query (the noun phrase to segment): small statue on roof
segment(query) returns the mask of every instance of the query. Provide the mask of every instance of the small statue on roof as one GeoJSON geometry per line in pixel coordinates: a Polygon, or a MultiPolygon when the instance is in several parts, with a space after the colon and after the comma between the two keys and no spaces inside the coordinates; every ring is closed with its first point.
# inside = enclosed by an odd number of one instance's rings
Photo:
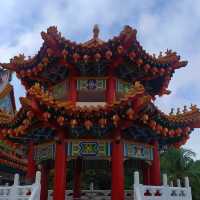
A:
{"type": "Polygon", "coordinates": [[[124,47],[125,48],[129,48],[131,44],[135,39],[136,41],[136,36],[137,32],[136,29],[134,29],[131,27],[127,25],[123,27],[125,28],[122,30],[120,34],[120,38],[121,42],[124,47]]]}
{"type": "Polygon", "coordinates": [[[171,108],[171,110],[169,114],[169,115],[173,115],[174,113],[174,108],[171,108]]]}
{"type": "Polygon", "coordinates": [[[176,112],[177,115],[181,114],[180,108],[177,108],[177,114],[176,112]]]}
{"type": "Polygon", "coordinates": [[[19,64],[19,65],[24,63],[25,61],[25,55],[23,54],[19,54],[18,56],[14,56],[14,58],[10,59],[10,62],[15,64],[19,64]]]}
{"type": "Polygon", "coordinates": [[[170,55],[172,52],[172,50],[168,49],[167,49],[165,53],[166,55],[170,55]]]}
{"type": "Polygon", "coordinates": [[[198,110],[197,105],[193,104],[192,103],[190,107],[191,111],[197,111],[198,110]]]}
{"type": "Polygon", "coordinates": [[[187,110],[187,106],[185,105],[183,109],[183,113],[185,113],[189,110],[187,110]]]}
{"type": "Polygon", "coordinates": [[[159,58],[161,58],[163,56],[161,50],[158,57],[159,58]]]}

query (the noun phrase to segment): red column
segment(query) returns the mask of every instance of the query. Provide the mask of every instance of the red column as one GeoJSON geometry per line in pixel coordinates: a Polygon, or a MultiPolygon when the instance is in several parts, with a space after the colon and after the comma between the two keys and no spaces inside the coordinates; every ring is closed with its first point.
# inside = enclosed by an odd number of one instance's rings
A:
{"type": "Polygon", "coordinates": [[[33,142],[30,142],[29,146],[28,155],[28,161],[27,170],[26,179],[29,183],[33,183],[35,179],[36,171],[36,164],[34,158],[34,146],[33,142]]]}
{"type": "Polygon", "coordinates": [[[56,148],[55,165],[55,170],[54,185],[53,200],[65,200],[66,179],[66,175],[67,159],[66,148],[66,144],[64,140],[64,134],[63,132],[59,132],[58,137],[59,135],[59,140],[56,144],[56,148]]]}
{"type": "Polygon", "coordinates": [[[148,166],[144,166],[143,169],[143,180],[144,178],[143,182],[144,180],[144,185],[150,185],[150,167],[148,166]]]}
{"type": "Polygon", "coordinates": [[[112,200],[124,200],[125,193],[124,190],[124,165],[123,148],[123,144],[119,141],[115,141],[115,139],[112,143],[112,200]]]}
{"type": "Polygon", "coordinates": [[[46,163],[44,163],[43,165],[42,163],[41,170],[41,189],[40,200],[47,200],[48,196],[48,169],[46,163]]]}
{"type": "Polygon", "coordinates": [[[74,104],[77,100],[77,84],[76,79],[72,77],[69,81],[69,101],[72,101],[74,104]]]}
{"type": "Polygon", "coordinates": [[[73,198],[75,199],[79,199],[81,196],[81,176],[82,164],[82,160],[78,158],[76,161],[75,166],[74,182],[73,198]]]}
{"type": "Polygon", "coordinates": [[[154,146],[153,151],[153,159],[152,164],[150,168],[150,176],[151,182],[150,180],[151,185],[155,185],[157,186],[161,184],[161,179],[160,181],[161,176],[160,167],[160,156],[159,152],[158,141],[154,141],[153,146],[154,146]]]}
{"type": "Polygon", "coordinates": [[[116,97],[116,80],[112,75],[107,81],[107,98],[106,96],[107,103],[112,104],[116,97]]]}

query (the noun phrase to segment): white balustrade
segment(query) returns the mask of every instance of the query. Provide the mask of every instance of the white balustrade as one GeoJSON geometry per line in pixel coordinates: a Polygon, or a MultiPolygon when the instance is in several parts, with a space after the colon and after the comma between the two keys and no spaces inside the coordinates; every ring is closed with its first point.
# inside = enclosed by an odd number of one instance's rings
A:
{"type": "MultiPolygon", "coordinates": [[[[139,173],[135,171],[134,176],[134,186],[133,190],[125,190],[125,200],[183,200],[192,200],[191,190],[188,177],[185,177],[185,186],[181,188],[181,181],[177,179],[177,187],[172,186],[172,187],[168,185],[167,175],[165,173],[163,176],[163,186],[154,186],[144,185],[140,184],[139,173]]],[[[25,185],[23,186],[19,185],[19,175],[15,174],[14,183],[12,186],[4,185],[6,186],[0,186],[0,200],[40,200],[40,196],[41,184],[40,185],[41,177],[41,173],[37,171],[35,182],[31,185],[25,185]]],[[[91,199],[96,200],[111,200],[111,190],[95,190],[92,182],[89,190],[81,190],[81,200],[87,200],[91,199]]],[[[73,190],[66,190],[65,196],[67,200],[73,200],[73,190]]],[[[49,189],[48,194],[48,200],[53,200],[53,191],[49,189]]]]}
{"type": "MultiPolygon", "coordinates": [[[[139,172],[135,172],[134,175],[134,186],[133,190],[126,190],[125,193],[125,200],[192,200],[191,189],[189,185],[189,180],[187,176],[185,179],[185,187],[181,187],[181,181],[177,179],[177,187],[174,187],[171,182],[169,186],[168,183],[168,179],[166,174],[163,174],[163,185],[161,186],[156,186],[144,185],[140,184],[139,176],[139,172]]],[[[110,200],[111,198],[111,190],[96,190],[94,189],[94,185],[92,182],[90,185],[90,190],[82,190],[81,193],[81,198],[76,200],[91,200],[89,199],[98,200],[110,200]]],[[[73,190],[66,190],[65,195],[66,199],[69,200],[73,200],[73,190]]],[[[49,189],[48,194],[48,200],[53,200],[53,191],[49,189]]]]}
{"type": "MultiPolygon", "coordinates": [[[[90,190],[82,190],[81,193],[81,198],[79,199],[77,197],[77,200],[106,200],[111,200],[111,190],[95,190],[94,187],[92,191],[90,187],[90,190]]],[[[133,200],[133,190],[126,190],[125,193],[125,200],[133,200]]],[[[66,190],[65,196],[67,200],[74,200],[73,197],[73,190],[66,190]]],[[[50,190],[48,192],[48,200],[53,200],[53,192],[54,191],[50,190]]]]}
{"type": "Polygon", "coordinates": [[[17,174],[15,175],[14,180],[14,184],[11,186],[0,186],[0,200],[40,200],[40,196],[41,184],[40,185],[41,177],[41,173],[39,172],[36,173],[35,183],[34,183],[31,185],[25,185],[23,186],[19,185],[19,175],[17,174]]]}
{"type": "Polygon", "coordinates": [[[189,180],[187,176],[185,179],[185,187],[181,187],[181,182],[179,178],[177,181],[177,187],[173,187],[172,183],[170,183],[170,186],[168,185],[167,176],[165,173],[163,176],[163,185],[161,186],[157,186],[143,185],[139,183],[139,174],[140,173],[136,172],[134,174],[134,200],[192,200],[191,189],[189,185],[189,180]]]}

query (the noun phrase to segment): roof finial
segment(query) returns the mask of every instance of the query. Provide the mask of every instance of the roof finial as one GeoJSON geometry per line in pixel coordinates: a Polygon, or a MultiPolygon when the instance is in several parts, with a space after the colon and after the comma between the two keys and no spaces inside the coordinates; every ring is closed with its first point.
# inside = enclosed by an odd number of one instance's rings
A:
{"type": "Polygon", "coordinates": [[[93,30],[93,37],[94,39],[98,39],[100,30],[98,25],[96,24],[95,23],[93,30]]]}
{"type": "Polygon", "coordinates": [[[174,113],[174,108],[171,108],[171,110],[169,114],[169,115],[173,115],[174,113]]]}
{"type": "Polygon", "coordinates": [[[180,108],[177,108],[177,114],[176,112],[177,115],[181,114],[180,108]]]}

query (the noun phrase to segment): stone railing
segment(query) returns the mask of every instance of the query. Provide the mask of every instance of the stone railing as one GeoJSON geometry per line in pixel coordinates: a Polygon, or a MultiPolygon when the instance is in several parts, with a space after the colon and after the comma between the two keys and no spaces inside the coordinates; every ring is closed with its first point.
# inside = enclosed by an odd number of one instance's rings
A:
{"type": "MultiPolygon", "coordinates": [[[[95,190],[91,192],[90,190],[82,190],[81,193],[81,198],[77,198],[75,199],[77,200],[92,200],[90,199],[95,200],[111,200],[111,190],[95,190]]],[[[67,190],[65,196],[67,200],[76,200],[72,198],[74,197],[73,196],[73,191],[71,190],[67,190]]],[[[126,190],[126,195],[125,200],[133,200],[133,191],[131,190],[126,190]]],[[[53,197],[52,190],[49,190],[48,195],[48,200],[53,200],[53,197]]]]}
{"type": "Polygon", "coordinates": [[[139,174],[140,173],[136,172],[134,174],[134,200],[192,200],[191,189],[189,185],[189,181],[188,177],[185,177],[185,186],[183,187],[181,187],[180,180],[177,180],[177,187],[169,186],[168,183],[167,179],[167,175],[164,174],[163,177],[163,185],[161,186],[154,186],[144,185],[140,184],[139,179],[139,174]]]}
{"type": "MultiPolygon", "coordinates": [[[[90,185],[90,189],[88,190],[82,190],[81,193],[81,198],[79,198],[73,199],[73,190],[66,190],[65,195],[65,199],[70,200],[103,200],[111,200],[111,190],[95,190],[92,182],[90,185]]],[[[126,190],[125,193],[125,200],[133,200],[134,195],[133,190],[126,190]]],[[[53,192],[54,191],[50,190],[48,192],[48,200],[53,200],[53,192]]]]}
{"type": "MultiPolygon", "coordinates": [[[[177,185],[176,187],[168,185],[167,176],[163,175],[163,186],[154,186],[144,185],[140,184],[139,177],[139,173],[135,171],[134,176],[134,190],[125,190],[125,200],[183,200],[192,200],[191,189],[189,185],[189,180],[187,176],[185,179],[185,186],[181,188],[180,180],[177,180],[177,185]]],[[[40,200],[40,193],[41,187],[40,183],[41,179],[41,173],[37,171],[35,182],[31,185],[25,185],[23,186],[19,185],[19,176],[20,175],[16,174],[14,180],[14,184],[11,186],[0,186],[0,200],[40,200]]],[[[81,191],[81,198],[76,200],[87,200],[91,199],[96,200],[111,200],[111,190],[95,190],[93,184],[91,184],[90,189],[81,191]]],[[[73,190],[66,190],[66,199],[71,200],[73,199],[73,190]]],[[[49,189],[48,194],[48,200],[53,200],[53,191],[49,189]]]]}
{"type": "Polygon", "coordinates": [[[41,179],[41,173],[39,172],[36,173],[35,183],[34,183],[31,185],[25,185],[23,186],[19,185],[19,175],[17,174],[15,175],[14,180],[14,184],[11,186],[0,186],[0,200],[40,200],[40,191],[41,187],[40,183],[41,179]]]}

